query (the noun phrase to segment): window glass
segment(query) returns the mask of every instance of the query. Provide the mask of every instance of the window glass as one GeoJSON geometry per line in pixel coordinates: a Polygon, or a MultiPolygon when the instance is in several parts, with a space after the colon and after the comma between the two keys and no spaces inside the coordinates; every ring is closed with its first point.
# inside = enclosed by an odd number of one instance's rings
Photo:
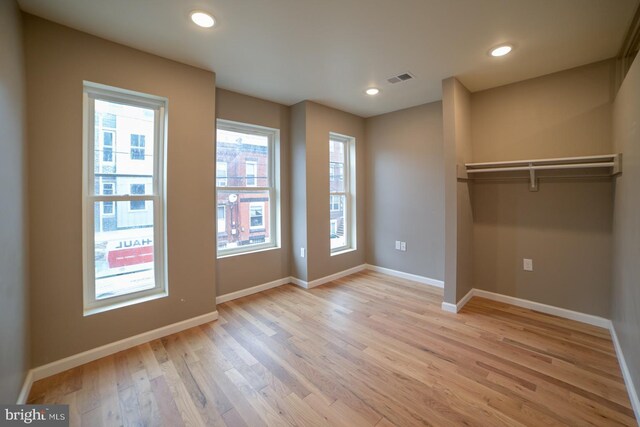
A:
{"type": "Polygon", "coordinates": [[[267,187],[270,181],[269,174],[269,162],[270,158],[269,147],[269,136],[250,133],[237,130],[225,129],[219,127],[217,131],[217,162],[225,163],[228,174],[228,186],[237,187],[252,186],[267,187]]]}
{"type": "Polygon", "coordinates": [[[272,151],[277,141],[277,131],[256,126],[219,120],[217,131],[216,161],[217,171],[216,175],[217,191],[217,215],[218,225],[217,242],[219,255],[236,254],[277,245],[275,231],[277,226],[276,209],[276,197],[277,191],[273,178],[269,173],[277,167],[273,164],[272,151]]]}
{"type": "Polygon", "coordinates": [[[351,180],[352,168],[355,166],[350,157],[350,147],[354,142],[353,138],[330,134],[329,143],[329,183],[330,195],[329,199],[330,203],[330,248],[332,252],[338,252],[352,247],[351,237],[352,227],[352,204],[355,198],[351,186],[351,180]]]}
{"type": "Polygon", "coordinates": [[[133,134],[131,136],[131,154],[130,158],[133,160],[145,160],[145,135],[133,134]]]}
{"type": "Polygon", "coordinates": [[[216,162],[216,185],[219,186],[227,186],[228,179],[227,178],[227,163],[225,162],[216,162]]]}
{"type": "Polygon", "coordinates": [[[152,295],[164,295],[166,291],[164,271],[164,180],[163,163],[156,160],[164,148],[164,135],[157,134],[156,129],[163,129],[165,100],[140,94],[136,95],[114,88],[99,87],[86,83],[84,91],[87,100],[85,112],[88,139],[85,143],[86,156],[84,166],[88,181],[84,183],[86,209],[83,236],[86,248],[84,290],[85,314],[92,314],[97,310],[114,308],[125,302],[142,300],[152,295]],[[120,145],[116,136],[121,137],[125,146],[120,145]]]}

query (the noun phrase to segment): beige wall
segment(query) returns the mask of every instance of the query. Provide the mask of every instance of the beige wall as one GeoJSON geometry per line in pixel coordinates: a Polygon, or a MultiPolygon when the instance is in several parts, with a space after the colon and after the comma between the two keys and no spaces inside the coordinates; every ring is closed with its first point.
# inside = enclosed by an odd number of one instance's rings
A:
{"type": "Polygon", "coordinates": [[[280,130],[280,174],[281,222],[281,237],[280,248],[222,258],[217,261],[217,294],[222,295],[262,284],[290,276],[290,219],[289,188],[290,184],[289,173],[289,122],[290,110],[287,106],[221,89],[216,89],[216,110],[217,118],[274,128],[280,130]]]}
{"type": "Polygon", "coordinates": [[[22,20],[16,2],[12,0],[0,1],[0,78],[0,241],[2,246],[0,256],[0,403],[16,403],[26,372],[30,368],[28,299],[27,248],[27,190],[26,163],[27,145],[25,127],[25,111],[24,66],[22,40],[22,20]]]}
{"type": "Polygon", "coordinates": [[[611,101],[615,74],[613,61],[605,61],[472,94],[472,123],[473,161],[477,162],[603,154],[611,151],[611,101]]]}
{"type": "Polygon", "coordinates": [[[294,217],[305,216],[305,221],[296,219],[293,229],[293,238],[292,259],[294,276],[303,280],[312,281],[363,264],[365,260],[365,147],[365,122],[363,118],[312,102],[306,101],[292,107],[292,133],[293,137],[292,168],[294,217]],[[329,203],[329,151],[328,142],[330,131],[356,138],[356,189],[357,237],[356,250],[331,256],[329,229],[330,220],[329,203]],[[300,246],[306,242],[306,258],[300,257],[300,246]],[[302,181],[306,184],[303,191],[301,185],[302,181]]]}
{"type": "Polygon", "coordinates": [[[300,248],[307,248],[307,188],[306,165],[307,161],[306,154],[306,128],[307,102],[301,102],[291,107],[291,142],[290,161],[291,203],[291,275],[307,282],[307,257],[301,257],[300,248]]]}
{"type": "Polygon", "coordinates": [[[308,264],[308,281],[314,280],[363,264],[365,260],[365,166],[365,152],[366,148],[364,119],[357,116],[312,102],[307,102],[306,140],[307,178],[307,219],[308,223],[307,234],[308,238],[307,249],[309,255],[308,264]],[[355,184],[357,217],[356,221],[357,237],[356,250],[331,257],[330,250],[330,235],[329,231],[330,217],[329,194],[329,147],[328,143],[330,131],[356,138],[356,180],[355,184]]]}
{"type": "Polygon", "coordinates": [[[615,182],[615,206],[613,224],[613,275],[611,317],[630,373],[636,389],[636,396],[640,391],[640,257],[640,192],[638,186],[640,182],[640,129],[639,125],[640,109],[640,58],[636,57],[616,97],[613,109],[613,143],[615,152],[623,152],[623,173],[615,182]]]}
{"type": "MultiPolygon", "coordinates": [[[[474,221],[474,287],[583,312],[608,317],[611,267],[611,240],[613,184],[611,180],[581,180],[540,181],[539,192],[529,192],[526,180],[497,183],[476,181],[472,197],[474,221]],[[524,257],[533,259],[534,272],[524,272],[522,266],[524,257]]],[[[613,62],[607,61],[472,94],[471,107],[473,158],[475,162],[590,155],[611,152],[611,113],[613,62]]]]}
{"type": "Polygon", "coordinates": [[[33,365],[39,365],[143,332],[215,310],[215,238],[215,191],[214,158],[215,77],[213,73],[187,66],[85,34],[26,14],[25,22],[29,148],[29,180],[32,297],[31,308],[33,365]],[[83,318],[82,285],[82,97],[83,80],[95,82],[166,97],[169,101],[167,169],[167,200],[169,297],[89,316],[83,318]]]}
{"type": "Polygon", "coordinates": [[[472,269],[473,261],[473,222],[471,204],[472,183],[458,181],[458,168],[472,160],[472,143],[470,129],[471,124],[470,95],[469,91],[455,78],[450,78],[443,81],[443,121],[445,212],[445,278],[444,301],[453,305],[466,295],[473,286],[472,269]]]}
{"type": "Polygon", "coordinates": [[[366,181],[367,242],[366,261],[370,264],[444,281],[444,178],[442,102],[435,102],[366,119],[366,136],[367,144],[365,169],[366,181]],[[395,249],[395,240],[407,241],[407,252],[401,252],[395,249]]]}

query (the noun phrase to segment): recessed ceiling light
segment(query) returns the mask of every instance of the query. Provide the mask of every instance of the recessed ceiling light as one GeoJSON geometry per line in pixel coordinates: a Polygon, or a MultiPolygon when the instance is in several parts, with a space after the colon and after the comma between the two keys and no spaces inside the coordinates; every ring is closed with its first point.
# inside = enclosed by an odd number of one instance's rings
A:
{"type": "Polygon", "coordinates": [[[495,47],[490,50],[490,55],[494,57],[500,57],[506,55],[512,51],[513,47],[512,45],[502,45],[495,47]]]}
{"type": "Polygon", "coordinates": [[[204,28],[209,28],[213,27],[215,23],[215,19],[209,14],[205,12],[199,11],[193,11],[190,16],[192,21],[197,25],[204,28]]]}
{"type": "Polygon", "coordinates": [[[378,88],[372,87],[370,88],[369,88],[365,91],[367,95],[371,95],[372,96],[376,95],[380,93],[380,91],[378,88]]]}

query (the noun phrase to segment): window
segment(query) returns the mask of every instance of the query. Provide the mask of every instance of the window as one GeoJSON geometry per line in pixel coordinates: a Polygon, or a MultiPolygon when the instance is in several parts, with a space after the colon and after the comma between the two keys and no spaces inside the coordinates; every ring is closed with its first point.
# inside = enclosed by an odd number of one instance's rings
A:
{"type": "Polygon", "coordinates": [[[216,163],[216,185],[222,187],[227,186],[227,163],[225,162],[219,161],[217,162],[216,163]]]}
{"type": "Polygon", "coordinates": [[[135,134],[131,134],[131,160],[145,160],[145,135],[135,134]]]}
{"type": "Polygon", "coordinates": [[[341,197],[339,196],[332,196],[334,195],[330,196],[330,208],[331,212],[333,212],[340,211],[341,207],[341,197]]]}
{"type": "Polygon", "coordinates": [[[329,171],[330,203],[330,248],[332,253],[337,253],[346,250],[355,249],[355,185],[355,138],[348,137],[331,133],[329,137],[329,171]]]}
{"type": "MultiPolygon", "coordinates": [[[[130,200],[130,211],[141,210],[146,210],[146,200],[130,200]]],[[[130,184],[130,195],[145,195],[145,184],[130,184]]]]}
{"type": "Polygon", "coordinates": [[[226,215],[225,206],[223,205],[219,205],[217,209],[218,209],[217,214],[217,232],[220,233],[224,233],[226,229],[226,215]]]}
{"type": "Polygon", "coordinates": [[[102,136],[103,140],[102,155],[102,161],[108,163],[113,162],[114,142],[114,132],[110,131],[103,131],[102,136]]]}
{"type": "MultiPolygon", "coordinates": [[[[114,201],[105,201],[102,206],[103,208],[103,215],[109,216],[114,214],[114,201]]],[[[103,183],[103,187],[102,192],[103,195],[114,195],[114,183],[103,183]]]]}
{"type": "Polygon", "coordinates": [[[218,256],[229,256],[278,246],[279,242],[279,177],[279,130],[223,120],[217,120],[216,157],[218,171],[216,179],[217,189],[217,209],[218,229],[217,238],[218,256]],[[224,180],[220,171],[225,170],[224,180]]]}
{"type": "Polygon", "coordinates": [[[256,186],[257,162],[253,161],[246,161],[245,165],[246,175],[246,185],[249,186],[256,186]]]}
{"type": "Polygon", "coordinates": [[[250,216],[250,229],[260,229],[264,228],[264,203],[251,203],[249,208],[250,216]]]}
{"type": "Polygon", "coordinates": [[[86,82],[84,88],[84,125],[83,166],[85,179],[83,184],[84,296],[84,311],[86,315],[167,295],[164,207],[165,174],[164,169],[166,99],[86,82]],[[132,157],[116,155],[114,134],[131,134],[132,157]],[[99,150],[112,146],[111,166],[104,170],[100,164],[108,159],[99,150]],[[103,131],[102,126],[113,127],[112,132],[103,131]]]}

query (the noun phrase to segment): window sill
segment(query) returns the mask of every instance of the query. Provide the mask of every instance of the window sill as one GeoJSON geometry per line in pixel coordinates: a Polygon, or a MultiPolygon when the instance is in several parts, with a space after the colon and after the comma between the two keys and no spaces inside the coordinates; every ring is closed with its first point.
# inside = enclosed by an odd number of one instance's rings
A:
{"type": "Polygon", "coordinates": [[[280,246],[270,246],[272,247],[261,248],[257,248],[253,250],[243,251],[244,252],[231,253],[219,255],[218,254],[217,259],[223,259],[237,256],[248,255],[264,252],[265,252],[282,249],[281,248],[280,246]]]}
{"type": "Polygon", "coordinates": [[[168,296],[168,292],[162,291],[154,294],[128,300],[108,305],[90,308],[84,310],[84,316],[88,316],[112,310],[153,300],[163,298],[168,296]]]}
{"type": "Polygon", "coordinates": [[[345,254],[356,251],[356,248],[348,248],[344,249],[341,249],[337,251],[333,252],[331,252],[331,256],[336,256],[345,254]]]}

